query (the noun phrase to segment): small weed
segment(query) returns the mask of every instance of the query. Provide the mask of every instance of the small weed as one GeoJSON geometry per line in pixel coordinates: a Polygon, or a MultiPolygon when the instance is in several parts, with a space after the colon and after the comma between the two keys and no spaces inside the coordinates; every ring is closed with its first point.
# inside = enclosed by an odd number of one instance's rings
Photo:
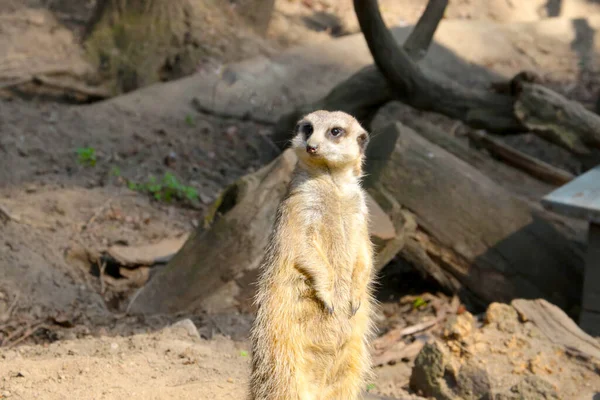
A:
{"type": "Polygon", "coordinates": [[[374,389],[375,389],[376,385],[373,383],[371,383],[367,385],[366,390],[368,392],[374,389]]]}
{"type": "Polygon", "coordinates": [[[420,297],[417,297],[413,302],[413,309],[417,309],[427,304],[427,301],[420,297]]]}
{"type": "Polygon", "coordinates": [[[187,114],[185,118],[185,121],[188,126],[194,127],[196,124],[194,118],[191,114],[187,114]]]}
{"type": "Polygon", "coordinates": [[[194,202],[198,200],[198,194],[195,188],[180,183],[172,173],[167,172],[160,181],[153,176],[150,177],[146,183],[137,183],[129,181],[127,185],[130,190],[148,193],[158,201],[171,202],[172,200],[176,200],[194,202]]]}
{"type": "Polygon", "coordinates": [[[249,356],[248,355],[248,352],[243,350],[241,351],[240,352],[240,356],[245,357],[249,356]]]}
{"type": "Polygon", "coordinates": [[[115,166],[114,165],[111,169],[110,174],[112,176],[119,177],[121,176],[121,172],[119,167],[115,166]]]}
{"type": "Polygon", "coordinates": [[[84,148],[78,148],[76,151],[78,158],[78,160],[79,164],[83,165],[92,166],[92,167],[96,165],[96,153],[94,148],[90,147],[86,147],[84,148]]]}

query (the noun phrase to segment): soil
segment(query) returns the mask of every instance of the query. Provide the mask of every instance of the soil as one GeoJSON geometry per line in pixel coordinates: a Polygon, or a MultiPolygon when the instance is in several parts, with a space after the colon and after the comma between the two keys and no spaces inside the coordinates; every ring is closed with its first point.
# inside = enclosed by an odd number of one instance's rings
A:
{"type": "Polygon", "coordinates": [[[200,399],[242,399],[247,383],[249,360],[246,347],[222,336],[217,336],[209,341],[199,337],[190,321],[186,321],[192,325],[171,328],[156,333],[140,334],[129,337],[101,337],[82,340],[67,340],[54,343],[46,347],[23,346],[13,350],[2,350],[1,355],[3,366],[0,378],[0,398],[45,399],[83,398],[106,399],[200,399]]]}
{"type": "MultiPolygon", "coordinates": [[[[1,85],[35,72],[37,67],[65,69],[80,77],[96,73],[85,58],[80,41],[82,29],[90,18],[95,1],[0,1],[0,46],[15,64],[0,61],[0,195],[0,347],[0,398],[116,398],[184,398],[242,399],[248,367],[246,336],[253,317],[231,310],[217,314],[165,315],[145,318],[126,316],[125,309],[131,296],[145,283],[155,267],[139,266],[132,268],[103,263],[101,255],[113,244],[140,245],[183,236],[202,223],[205,210],[218,193],[237,178],[271,161],[277,154],[268,140],[272,125],[252,121],[182,111],[161,117],[109,102],[87,106],[67,105],[54,95],[50,101],[33,88],[20,87],[23,92],[5,91],[1,85]],[[149,182],[152,176],[160,181],[168,172],[174,175],[178,182],[197,191],[197,200],[164,202],[131,186],[149,182]],[[164,327],[189,317],[198,329],[200,337],[175,329],[164,327]],[[94,148],[97,164],[88,167],[89,158],[78,158],[77,149],[94,148]]],[[[255,37],[257,45],[247,52],[236,52],[240,42],[224,42],[227,51],[215,52],[205,68],[214,68],[232,61],[357,32],[357,25],[349,0],[278,1],[267,37],[255,37]]],[[[382,333],[396,326],[410,326],[436,314],[431,304],[414,309],[414,300],[431,296],[446,304],[451,299],[437,292],[437,287],[398,261],[384,270],[386,284],[379,293],[383,306],[378,324],[382,333]]],[[[525,21],[543,18],[548,14],[541,1],[525,2],[451,0],[446,17],[503,21],[525,21]]],[[[408,381],[413,360],[378,368],[374,392],[407,399],[408,381]]],[[[427,1],[381,0],[381,9],[389,25],[414,24],[427,1]]],[[[600,10],[594,2],[565,1],[562,16],[576,16],[600,10]]],[[[598,84],[592,73],[580,87],[598,84]]],[[[579,97],[589,104],[589,90],[579,97]]]]}

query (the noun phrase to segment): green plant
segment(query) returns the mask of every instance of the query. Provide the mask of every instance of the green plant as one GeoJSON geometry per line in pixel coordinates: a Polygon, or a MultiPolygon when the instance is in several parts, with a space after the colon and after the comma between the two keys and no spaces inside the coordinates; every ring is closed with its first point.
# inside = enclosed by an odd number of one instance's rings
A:
{"type": "Polygon", "coordinates": [[[188,126],[194,127],[195,125],[195,121],[193,116],[189,114],[187,114],[185,118],[185,121],[188,126]]]}
{"type": "Polygon", "coordinates": [[[373,383],[371,383],[367,385],[366,390],[368,392],[374,389],[375,389],[376,385],[373,383]]]}
{"type": "Polygon", "coordinates": [[[146,193],[152,195],[156,200],[168,202],[175,200],[195,202],[198,198],[198,194],[196,189],[190,186],[186,186],[177,180],[176,176],[169,172],[167,172],[160,181],[155,178],[157,177],[151,176],[146,183],[137,183],[129,181],[127,184],[129,189],[146,193]]]}
{"type": "Polygon", "coordinates": [[[413,302],[413,308],[416,309],[417,309],[427,304],[427,301],[420,297],[417,297],[413,302]]]}
{"type": "Polygon", "coordinates": [[[119,177],[121,176],[121,172],[119,167],[115,166],[114,165],[111,169],[110,174],[112,176],[119,177]]]}
{"type": "Polygon", "coordinates": [[[246,357],[248,356],[248,352],[243,350],[241,352],[240,350],[240,354],[242,357],[246,357]]]}
{"type": "Polygon", "coordinates": [[[78,163],[83,165],[92,166],[92,167],[96,165],[96,156],[95,149],[91,147],[86,147],[82,148],[78,148],[76,151],[78,158],[78,163]]]}

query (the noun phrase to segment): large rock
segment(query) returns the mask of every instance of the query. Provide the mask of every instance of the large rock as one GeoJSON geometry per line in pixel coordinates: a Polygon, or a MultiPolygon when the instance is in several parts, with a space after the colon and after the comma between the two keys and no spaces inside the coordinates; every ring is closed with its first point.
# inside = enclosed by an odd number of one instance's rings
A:
{"type": "Polygon", "coordinates": [[[486,371],[473,363],[468,362],[458,368],[458,361],[452,357],[443,343],[435,341],[425,345],[417,357],[410,379],[410,385],[411,389],[425,396],[431,396],[438,400],[482,400],[491,399],[490,390],[490,382],[486,371]]]}

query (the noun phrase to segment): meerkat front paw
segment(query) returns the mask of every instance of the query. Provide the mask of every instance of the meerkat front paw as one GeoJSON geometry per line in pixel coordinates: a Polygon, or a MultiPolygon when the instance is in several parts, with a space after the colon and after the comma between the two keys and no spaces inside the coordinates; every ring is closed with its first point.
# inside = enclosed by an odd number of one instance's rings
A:
{"type": "Polygon", "coordinates": [[[324,292],[320,292],[318,296],[322,303],[326,311],[331,315],[335,312],[335,308],[333,304],[333,295],[332,293],[324,292]]]}
{"type": "Polygon", "coordinates": [[[357,314],[356,313],[360,307],[360,299],[353,299],[350,303],[350,316],[353,317],[357,314]]]}
{"type": "Polygon", "coordinates": [[[360,297],[356,296],[352,296],[352,299],[350,303],[351,315],[352,316],[354,316],[357,312],[361,305],[361,301],[360,297]]]}

